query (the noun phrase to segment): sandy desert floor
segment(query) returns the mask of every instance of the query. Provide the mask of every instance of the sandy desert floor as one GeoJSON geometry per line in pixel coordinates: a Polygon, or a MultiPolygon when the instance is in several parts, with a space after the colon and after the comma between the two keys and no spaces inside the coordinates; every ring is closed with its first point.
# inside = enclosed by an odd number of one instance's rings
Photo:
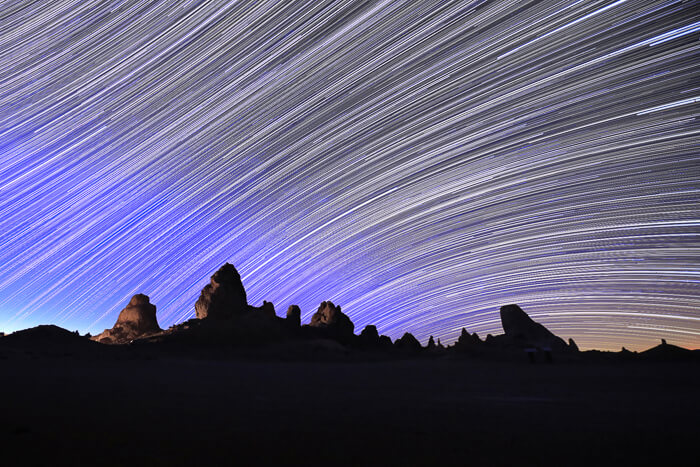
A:
{"type": "Polygon", "coordinates": [[[698,465],[700,370],[698,363],[569,363],[539,364],[474,361],[276,362],[175,358],[84,359],[38,356],[1,359],[1,455],[8,465],[353,465],[698,465]]]}

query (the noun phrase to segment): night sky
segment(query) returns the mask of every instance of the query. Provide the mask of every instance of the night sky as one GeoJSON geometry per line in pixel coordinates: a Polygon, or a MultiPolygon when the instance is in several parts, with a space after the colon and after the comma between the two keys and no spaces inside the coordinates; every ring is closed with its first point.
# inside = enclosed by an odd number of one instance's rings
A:
{"type": "Polygon", "coordinates": [[[133,293],[149,294],[162,328],[194,317],[194,303],[212,273],[228,260],[239,269],[251,304],[272,301],[281,316],[289,304],[299,304],[305,323],[323,299],[339,303],[359,329],[370,323],[394,339],[409,330],[424,343],[431,334],[450,344],[464,327],[481,335],[502,333],[497,308],[514,302],[562,338],[573,337],[582,348],[645,349],[665,338],[672,344],[700,348],[700,18],[698,1],[230,1],[44,1],[3,1],[0,19],[0,328],[6,332],[48,322],[93,334],[111,326],[133,293]]]}

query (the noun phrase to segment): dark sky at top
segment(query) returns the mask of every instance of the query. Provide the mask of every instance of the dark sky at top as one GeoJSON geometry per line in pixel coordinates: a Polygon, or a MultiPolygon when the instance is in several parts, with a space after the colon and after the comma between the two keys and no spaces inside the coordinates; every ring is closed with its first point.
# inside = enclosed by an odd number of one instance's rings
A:
{"type": "Polygon", "coordinates": [[[646,348],[662,338],[679,345],[700,348],[700,128],[698,124],[700,24],[697,1],[228,1],[57,1],[3,2],[0,20],[0,330],[9,331],[46,322],[94,333],[111,326],[133,293],[149,294],[163,327],[194,317],[194,302],[209,276],[227,260],[239,268],[251,304],[272,301],[280,314],[292,303],[300,305],[305,322],[323,299],[340,303],[359,329],[370,322],[394,338],[409,330],[424,342],[430,334],[450,343],[463,327],[482,335],[501,332],[497,307],[514,302],[561,337],[573,337],[582,348],[646,348]]]}

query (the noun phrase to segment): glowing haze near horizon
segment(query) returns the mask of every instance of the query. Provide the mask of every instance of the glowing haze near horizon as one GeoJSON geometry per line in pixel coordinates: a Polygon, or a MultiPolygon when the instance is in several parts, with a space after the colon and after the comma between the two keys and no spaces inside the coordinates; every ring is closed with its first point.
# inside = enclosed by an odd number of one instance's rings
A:
{"type": "Polygon", "coordinates": [[[133,293],[149,294],[163,327],[194,317],[194,300],[215,270],[228,260],[240,270],[251,304],[272,300],[281,316],[290,304],[299,304],[306,322],[322,300],[338,302],[360,329],[371,322],[394,339],[409,330],[424,342],[431,334],[449,344],[464,326],[473,333],[502,333],[497,308],[514,302],[561,337],[573,337],[582,348],[647,348],[662,338],[679,345],[700,348],[700,164],[698,126],[700,22],[695,1],[306,1],[66,1],[4,2],[0,18],[0,330],[8,331],[48,322],[94,333],[111,326],[133,293]]]}

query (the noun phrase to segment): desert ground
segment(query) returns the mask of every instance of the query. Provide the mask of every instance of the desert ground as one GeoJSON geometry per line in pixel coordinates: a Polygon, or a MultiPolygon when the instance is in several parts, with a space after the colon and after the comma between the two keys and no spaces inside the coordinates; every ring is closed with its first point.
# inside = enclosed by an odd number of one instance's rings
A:
{"type": "Polygon", "coordinates": [[[78,355],[0,354],[2,417],[0,432],[4,465],[58,465],[159,466],[188,465],[509,465],[697,465],[700,372],[698,362],[621,362],[592,361],[541,363],[490,361],[471,358],[427,359],[289,361],[210,356],[165,356],[124,352],[106,357],[88,358],[78,355]]]}

